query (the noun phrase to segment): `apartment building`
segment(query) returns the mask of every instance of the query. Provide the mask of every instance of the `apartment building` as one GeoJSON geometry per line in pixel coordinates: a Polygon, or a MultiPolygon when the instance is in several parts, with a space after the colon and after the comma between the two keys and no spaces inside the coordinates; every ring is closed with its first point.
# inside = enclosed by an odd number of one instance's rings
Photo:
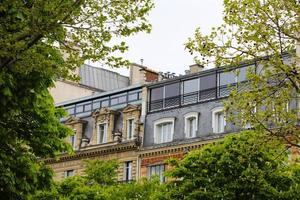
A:
{"type": "MultiPolygon", "coordinates": [[[[112,89],[84,97],[62,102],[55,105],[58,107],[62,107],[69,113],[69,117],[60,120],[74,131],[74,135],[65,139],[71,144],[74,149],[75,153],[71,155],[64,153],[61,154],[58,159],[49,159],[44,161],[52,167],[55,173],[55,179],[60,180],[66,177],[76,174],[83,174],[86,159],[100,159],[104,160],[117,159],[121,163],[118,172],[118,181],[128,181],[137,179],[139,162],[137,152],[141,146],[144,131],[144,127],[141,119],[143,118],[142,107],[146,107],[146,103],[141,99],[146,99],[147,93],[142,84],[144,84],[158,79],[158,73],[140,65],[134,64],[131,67],[130,85],[117,89],[112,89]]],[[[110,83],[108,80],[106,84],[110,83]]]]}
{"type": "MultiPolygon", "coordinates": [[[[200,148],[207,143],[213,143],[221,139],[227,134],[240,132],[241,128],[227,122],[224,113],[223,102],[229,95],[232,89],[236,88],[240,91],[247,90],[247,70],[259,74],[263,68],[256,62],[233,68],[217,68],[205,70],[200,65],[192,65],[185,75],[160,81],[158,74],[153,79],[153,74],[145,74],[143,68],[132,70],[136,74],[142,73],[144,78],[138,78],[135,74],[135,80],[143,80],[140,84],[75,100],[56,105],[66,108],[71,117],[62,121],[74,130],[76,134],[68,139],[76,151],[74,155],[62,154],[58,160],[47,160],[48,164],[52,166],[58,180],[74,174],[80,174],[84,171],[84,159],[118,159],[120,163],[118,171],[118,181],[125,181],[136,180],[142,177],[150,177],[157,174],[161,181],[165,181],[164,172],[168,167],[164,161],[169,158],[181,158],[191,150],[200,148]],[[145,81],[145,77],[151,77],[151,82],[145,81]]],[[[298,101],[294,101],[289,104],[291,108],[299,108],[298,101]]]]}

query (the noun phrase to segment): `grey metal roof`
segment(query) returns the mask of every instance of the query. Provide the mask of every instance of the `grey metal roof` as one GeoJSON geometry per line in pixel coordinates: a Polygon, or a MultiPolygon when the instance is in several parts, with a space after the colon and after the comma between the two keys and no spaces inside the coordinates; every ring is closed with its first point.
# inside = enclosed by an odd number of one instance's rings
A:
{"type": "Polygon", "coordinates": [[[81,84],[107,91],[113,90],[126,87],[129,86],[129,77],[124,76],[119,74],[119,73],[114,72],[101,68],[95,67],[86,64],[82,66],[81,66],[79,70],[79,75],[81,78],[80,82],[81,84]]]}

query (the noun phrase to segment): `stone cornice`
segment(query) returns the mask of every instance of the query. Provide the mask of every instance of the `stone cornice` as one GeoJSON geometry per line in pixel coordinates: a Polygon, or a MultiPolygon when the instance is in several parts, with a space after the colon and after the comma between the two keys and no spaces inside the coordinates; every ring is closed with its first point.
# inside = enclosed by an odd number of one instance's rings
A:
{"type": "Polygon", "coordinates": [[[123,152],[128,151],[133,151],[137,150],[138,146],[137,146],[135,141],[131,141],[127,142],[123,142],[121,143],[113,142],[106,144],[97,145],[89,146],[83,149],[81,149],[75,152],[75,154],[66,154],[66,153],[59,156],[58,155],[58,159],[46,159],[43,161],[47,164],[50,164],[68,161],[93,157],[115,153],[123,152]]]}
{"type": "Polygon", "coordinates": [[[103,107],[103,108],[95,110],[95,111],[91,113],[93,114],[91,114],[93,118],[96,118],[101,115],[106,115],[113,114],[117,113],[115,111],[110,109],[107,107],[103,107]]]}
{"type": "Polygon", "coordinates": [[[222,139],[223,137],[224,136],[220,137],[216,137],[207,139],[208,140],[193,141],[186,143],[181,144],[175,143],[171,144],[167,146],[162,146],[162,147],[146,149],[146,148],[140,150],[138,153],[141,158],[147,157],[156,156],[164,154],[173,154],[177,153],[182,152],[186,153],[194,149],[198,149],[204,146],[204,145],[214,143],[222,139]]]}
{"type": "Polygon", "coordinates": [[[87,123],[87,121],[85,120],[83,120],[77,117],[72,116],[68,118],[64,123],[67,125],[71,125],[80,123],[83,124],[87,123]]]}

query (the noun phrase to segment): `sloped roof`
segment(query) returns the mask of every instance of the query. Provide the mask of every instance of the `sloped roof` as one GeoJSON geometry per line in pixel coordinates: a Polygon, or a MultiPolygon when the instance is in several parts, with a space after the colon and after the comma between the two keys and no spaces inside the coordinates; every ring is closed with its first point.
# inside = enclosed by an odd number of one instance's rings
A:
{"type": "Polygon", "coordinates": [[[81,78],[80,83],[91,87],[100,89],[101,90],[108,91],[123,88],[129,86],[129,77],[123,76],[118,73],[101,68],[95,67],[86,64],[82,66],[81,66],[79,70],[79,75],[81,78]]]}

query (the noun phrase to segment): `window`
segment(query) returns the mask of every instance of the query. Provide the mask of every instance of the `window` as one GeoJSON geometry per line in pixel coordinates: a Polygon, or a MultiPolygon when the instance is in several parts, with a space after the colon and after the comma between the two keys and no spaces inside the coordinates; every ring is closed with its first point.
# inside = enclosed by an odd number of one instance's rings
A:
{"type": "Polygon", "coordinates": [[[163,99],[163,97],[164,87],[158,87],[160,88],[155,88],[151,89],[151,101],[154,101],[163,99]]]}
{"type": "Polygon", "coordinates": [[[155,128],[154,129],[154,142],[157,143],[161,143],[170,142],[173,140],[174,126],[174,118],[167,118],[159,120],[154,123],[155,128]]]}
{"type": "Polygon", "coordinates": [[[68,170],[64,172],[64,176],[65,178],[74,176],[74,170],[68,170]]]}
{"type": "Polygon", "coordinates": [[[85,105],[84,106],[84,110],[85,112],[90,111],[91,111],[92,107],[92,105],[91,104],[87,104],[85,105]]]}
{"type": "Polygon", "coordinates": [[[183,82],[183,103],[186,104],[193,103],[197,102],[198,98],[199,84],[199,79],[194,79],[190,80],[187,80],[183,82]]]}
{"type": "Polygon", "coordinates": [[[133,139],[135,126],[134,125],[134,119],[129,119],[127,122],[127,138],[128,140],[133,139]]]}
{"type": "Polygon", "coordinates": [[[111,105],[117,105],[118,103],[118,98],[112,98],[111,101],[111,105]]]}
{"type": "Polygon", "coordinates": [[[232,90],[233,85],[235,84],[237,80],[236,73],[235,71],[230,71],[228,72],[223,72],[219,74],[219,97],[224,97],[229,96],[229,95],[232,90]]]}
{"type": "Polygon", "coordinates": [[[199,99],[202,101],[213,99],[216,97],[216,74],[211,74],[211,75],[200,77],[200,94],[199,99]]]}
{"type": "Polygon", "coordinates": [[[76,137],[77,139],[76,134],[76,130],[74,130],[74,135],[71,135],[70,138],[70,143],[74,150],[75,148],[76,150],[76,137]]]}
{"type": "Polygon", "coordinates": [[[136,93],[129,93],[128,96],[128,101],[133,101],[138,100],[138,93],[134,92],[136,93]]]}
{"type": "Polygon", "coordinates": [[[127,94],[125,93],[121,93],[123,94],[119,94],[117,95],[111,96],[111,105],[115,105],[119,104],[124,103],[127,101],[127,94]]]}
{"type": "Polygon", "coordinates": [[[97,109],[101,107],[100,104],[102,103],[100,101],[97,101],[93,102],[93,109],[97,109]]]}
{"type": "Polygon", "coordinates": [[[165,166],[162,164],[158,165],[156,165],[150,166],[148,168],[148,178],[151,178],[153,176],[158,176],[160,180],[160,182],[165,182],[165,178],[163,174],[165,170],[165,166]]]}
{"type": "Polygon", "coordinates": [[[127,161],[129,162],[125,162],[124,167],[124,173],[123,180],[127,182],[132,180],[132,161],[127,161]]]}
{"type": "Polygon", "coordinates": [[[189,113],[184,116],[185,120],[185,134],[187,138],[191,138],[196,137],[196,135],[198,128],[198,113],[196,112],[192,112],[194,113],[189,113]]]}
{"type": "Polygon", "coordinates": [[[69,106],[71,107],[65,107],[65,110],[71,115],[75,114],[75,107],[73,106],[69,106]]]}
{"type": "Polygon", "coordinates": [[[223,133],[225,130],[226,123],[224,113],[223,108],[219,107],[220,108],[216,108],[212,110],[212,124],[213,132],[216,133],[223,133]]]}
{"type": "Polygon", "coordinates": [[[83,112],[83,106],[81,104],[80,106],[76,105],[76,113],[80,113],[83,112]]]}
{"type": "Polygon", "coordinates": [[[169,97],[179,96],[180,94],[180,84],[179,82],[177,83],[170,84],[165,86],[165,98],[171,98],[169,97]]]}
{"type": "Polygon", "coordinates": [[[180,102],[180,84],[179,82],[177,83],[170,84],[165,86],[165,102],[164,107],[166,108],[176,106],[178,106],[180,102]]]}
{"type": "Polygon", "coordinates": [[[97,144],[106,143],[107,139],[107,124],[99,124],[98,127],[97,142],[97,144]]]}
{"type": "Polygon", "coordinates": [[[222,86],[226,86],[231,84],[236,83],[237,78],[236,75],[235,71],[230,71],[228,72],[223,72],[219,74],[219,85],[222,86]]]}
{"type": "Polygon", "coordinates": [[[109,105],[109,100],[107,98],[106,100],[102,100],[101,103],[101,107],[108,107],[109,105]]]}

